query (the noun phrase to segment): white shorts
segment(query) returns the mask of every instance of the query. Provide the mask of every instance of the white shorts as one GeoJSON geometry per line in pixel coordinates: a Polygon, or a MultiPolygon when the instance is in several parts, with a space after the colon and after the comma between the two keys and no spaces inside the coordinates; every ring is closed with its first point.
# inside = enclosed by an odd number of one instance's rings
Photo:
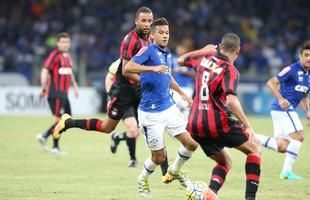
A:
{"type": "Polygon", "coordinates": [[[165,130],[169,133],[169,135],[174,137],[182,133],[187,132],[186,127],[188,122],[175,105],[174,105],[167,109],[161,112],[157,112],[153,113],[149,112],[145,112],[139,109],[138,110],[138,114],[139,124],[141,131],[145,137],[146,142],[150,150],[159,150],[165,147],[163,134],[165,130]]]}
{"type": "Polygon", "coordinates": [[[288,111],[290,112],[282,111],[276,111],[272,110],[270,113],[273,121],[274,129],[274,137],[277,138],[282,138],[286,139],[290,141],[291,139],[289,136],[289,134],[302,130],[303,130],[303,127],[298,115],[295,111],[288,111]]]}

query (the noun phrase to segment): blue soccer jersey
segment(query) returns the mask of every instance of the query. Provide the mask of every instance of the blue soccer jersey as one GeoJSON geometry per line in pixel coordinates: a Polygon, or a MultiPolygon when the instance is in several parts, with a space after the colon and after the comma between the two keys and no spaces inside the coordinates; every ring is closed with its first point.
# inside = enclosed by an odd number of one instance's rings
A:
{"type": "Polygon", "coordinates": [[[140,74],[142,94],[139,106],[139,109],[146,112],[159,112],[163,111],[167,109],[175,103],[172,98],[170,92],[170,82],[171,78],[170,74],[172,62],[172,56],[170,51],[162,49],[157,44],[153,44],[148,47],[143,48],[131,59],[135,62],[141,65],[150,66],[166,65],[168,69],[164,74],[156,72],[144,72],[140,74]]]}
{"type": "MultiPolygon", "coordinates": [[[[277,78],[280,82],[280,92],[282,96],[288,100],[290,104],[289,111],[295,110],[295,109],[299,104],[303,98],[305,94],[307,94],[310,86],[310,82],[309,73],[304,71],[304,70],[303,66],[299,63],[301,62],[299,61],[285,68],[276,76],[277,78]]],[[[274,110],[283,111],[283,109],[281,108],[277,99],[273,99],[272,105],[271,109],[274,110]]]]}

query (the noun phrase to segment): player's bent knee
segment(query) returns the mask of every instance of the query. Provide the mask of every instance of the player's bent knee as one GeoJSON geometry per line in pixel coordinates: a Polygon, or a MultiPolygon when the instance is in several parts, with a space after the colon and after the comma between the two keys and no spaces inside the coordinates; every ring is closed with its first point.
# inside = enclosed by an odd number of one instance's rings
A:
{"type": "Polygon", "coordinates": [[[278,148],[278,152],[283,153],[287,152],[286,151],[287,146],[281,145],[279,145],[278,148]]]}
{"type": "Polygon", "coordinates": [[[158,165],[161,165],[163,162],[164,164],[164,162],[166,158],[166,156],[162,155],[155,155],[154,158],[153,162],[158,165]]]}
{"type": "Polygon", "coordinates": [[[139,129],[135,126],[136,127],[131,127],[127,128],[126,135],[128,138],[136,138],[137,137],[139,133],[139,129]]]}
{"type": "Polygon", "coordinates": [[[160,165],[163,163],[164,163],[164,162],[166,158],[165,150],[163,149],[159,149],[161,150],[153,151],[152,152],[152,160],[155,164],[160,165]]]}
{"type": "Polygon", "coordinates": [[[300,131],[299,131],[293,134],[290,134],[290,138],[296,140],[300,141],[301,142],[305,141],[304,140],[304,131],[302,130],[300,131]]]}

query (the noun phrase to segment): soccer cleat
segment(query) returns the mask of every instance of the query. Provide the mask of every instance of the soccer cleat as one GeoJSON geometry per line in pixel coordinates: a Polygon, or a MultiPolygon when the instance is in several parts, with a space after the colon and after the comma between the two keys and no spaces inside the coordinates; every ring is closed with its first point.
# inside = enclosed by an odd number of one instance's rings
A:
{"type": "Polygon", "coordinates": [[[185,173],[181,170],[171,170],[169,166],[167,173],[163,176],[163,182],[167,184],[177,179],[184,188],[186,188],[188,184],[189,180],[185,175],[185,173]]]}
{"type": "Polygon", "coordinates": [[[284,172],[283,174],[283,171],[280,175],[280,179],[296,180],[302,180],[303,178],[304,177],[299,176],[292,172],[284,172]]]}
{"type": "Polygon", "coordinates": [[[57,147],[53,147],[51,151],[52,154],[58,156],[65,155],[66,153],[62,151],[58,148],[57,147]]]}
{"type": "Polygon", "coordinates": [[[204,188],[203,193],[204,200],[218,200],[217,194],[212,190],[208,187],[206,188],[204,188]]]}
{"type": "Polygon", "coordinates": [[[129,168],[133,168],[137,167],[137,160],[132,159],[132,160],[129,161],[128,166],[129,168]]]}
{"type": "Polygon", "coordinates": [[[39,142],[45,151],[48,151],[48,147],[46,142],[46,138],[45,138],[40,134],[38,134],[37,137],[36,137],[39,142]]]}
{"type": "Polygon", "coordinates": [[[151,195],[148,181],[147,179],[143,179],[140,175],[138,178],[138,191],[140,196],[147,198],[151,197],[151,195]]]}
{"type": "Polygon", "coordinates": [[[119,143],[119,139],[117,133],[115,132],[113,132],[111,136],[111,144],[110,149],[112,153],[116,153],[117,147],[119,143]]]}
{"type": "Polygon", "coordinates": [[[63,132],[66,130],[65,123],[66,120],[71,118],[72,117],[68,114],[63,114],[61,117],[61,119],[56,126],[53,133],[53,137],[56,139],[58,139],[62,133],[63,132]]]}

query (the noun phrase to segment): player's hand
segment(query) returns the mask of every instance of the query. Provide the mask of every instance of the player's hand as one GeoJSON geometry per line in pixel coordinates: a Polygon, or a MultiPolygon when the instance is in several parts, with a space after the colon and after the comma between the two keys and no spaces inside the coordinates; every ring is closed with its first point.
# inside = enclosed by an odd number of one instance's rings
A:
{"type": "Polygon", "coordinates": [[[75,97],[78,97],[79,95],[79,87],[76,85],[74,85],[74,93],[75,97]]]}
{"type": "Polygon", "coordinates": [[[43,98],[47,98],[47,93],[46,89],[42,89],[42,91],[40,93],[40,97],[43,98]]]}
{"type": "Polygon", "coordinates": [[[168,66],[163,65],[160,65],[152,67],[153,71],[153,72],[166,73],[168,68],[166,67],[168,66]]]}
{"type": "Polygon", "coordinates": [[[287,99],[283,98],[282,98],[280,99],[279,100],[279,104],[283,110],[288,110],[290,105],[289,101],[287,99]]]}
{"type": "Polygon", "coordinates": [[[193,102],[193,100],[188,96],[184,93],[179,95],[181,96],[181,98],[188,103],[187,107],[188,107],[192,106],[193,102]]]}

